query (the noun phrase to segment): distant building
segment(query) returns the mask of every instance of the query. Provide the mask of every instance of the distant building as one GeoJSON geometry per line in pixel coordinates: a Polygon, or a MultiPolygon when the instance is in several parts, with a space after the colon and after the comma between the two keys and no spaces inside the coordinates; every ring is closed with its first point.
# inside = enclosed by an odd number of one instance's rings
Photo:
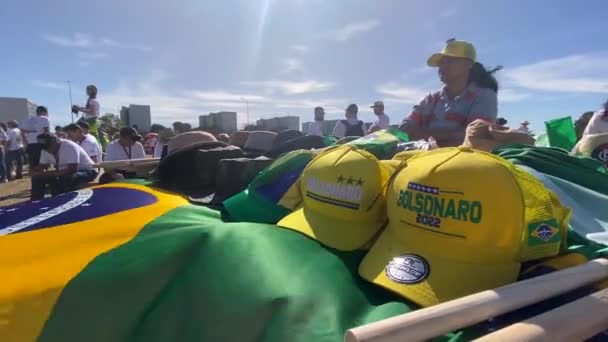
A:
{"type": "Polygon", "coordinates": [[[199,115],[199,128],[205,130],[212,132],[232,134],[233,132],[237,131],[237,112],[218,112],[216,113],[210,113],[207,115],[199,115]]]}
{"type": "Polygon", "coordinates": [[[297,116],[285,116],[283,117],[276,117],[265,119],[261,119],[257,120],[257,127],[262,130],[273,131],[279,132],[287,129],[298,130],[300,126],[299,122],[300,118],[297,116]]]}
{"type": "Polygon", "coordinates": [[[30,115],[35,115],[37,105],[25,98],[0,97],[0,122],[6,123],[7,121],[14,120],[21,122],[30,115]]]}
{"type": "Polygon", "coordinates": [[[151,109],[149,105],[135,105],[131,104],[128,108],[123,106],[120,112],[120,119],[124,126],[131,127],[136,126],[139,131],[145,132],[149,132],[151,127],[151,109]]]}

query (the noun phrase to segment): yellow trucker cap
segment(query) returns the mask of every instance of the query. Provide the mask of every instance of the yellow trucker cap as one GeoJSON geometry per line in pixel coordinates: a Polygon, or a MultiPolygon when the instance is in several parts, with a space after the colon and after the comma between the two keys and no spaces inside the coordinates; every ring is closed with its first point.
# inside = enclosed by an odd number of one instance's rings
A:
{"type": "Polygon", "coordinates": [[[451,39],[446,42],[446,44],[441,52],[431,55],[427,61],[427,65],[433,67],[439,66],[440,61],[442,57],[447,56],[459,58],[465,58],[476,62],[476,51],[473,45],[469,42],[460,40],[451,39]]]}
{"type": "Polygon", "coordinates": [[[432,150],[408,159],[407,165],[395,175],[387,190],[387,210],[389,223],[360,264],[359,273],[363,278],[397,293],[421,306],[426,307],[466,295],[504,285],[517,280],[521,262],[554,256],[559,253],[561,243],[565,238],[570,211],[559,203],[556,196],[531,175],[498,156],[464,147],[432,150]]]}
{"type": "Polygon", "coordinates": [[[303,202],[303,206],[282,219],[277,225],[295,230],[317,240],[323,244],[336,249],[345,251],[363,248],[371,240],[375,237],[386,222],[386,207],[385,194],[388,183],[394,169],[388,165],[379,162],[374,155],[354,146],[345,145],[328,149],[314,158],[303,171],[300,183],[300,190],[303,202]]]}

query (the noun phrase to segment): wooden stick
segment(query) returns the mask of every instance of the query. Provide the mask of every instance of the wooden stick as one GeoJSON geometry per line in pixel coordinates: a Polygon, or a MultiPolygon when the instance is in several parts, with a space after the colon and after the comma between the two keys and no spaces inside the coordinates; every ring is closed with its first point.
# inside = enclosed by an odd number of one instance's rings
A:
{"type": "Polygon", "coordinates": [[[583,341],[594,336],[608,328],[608,288],[585,297],[524,321],[516,323],[493,333],[484,336],[476,341],[480,342],[499,341],[514,341],[531,342],[550,341],[554,342],[565,341],[583,341]]]}
{"type": "Polygon", "coordinates": [[[581,265],[561,270],[494,289],[481,292],[437,305],[347,330],[345,337],[345,342],[378,342],[421,341],[471,325],[555,296],[608,277],[608,259],[600,258],[581,265]]]}
{"type": "Polygon", "coordinates": [[[159,163],[160,158],[139,158],[141,159],[122,160],[105,162],[97,163],[93,165],[94,168],[98,168],[113,169],[139,165],[140,164],[148,164],[159,163]]]}

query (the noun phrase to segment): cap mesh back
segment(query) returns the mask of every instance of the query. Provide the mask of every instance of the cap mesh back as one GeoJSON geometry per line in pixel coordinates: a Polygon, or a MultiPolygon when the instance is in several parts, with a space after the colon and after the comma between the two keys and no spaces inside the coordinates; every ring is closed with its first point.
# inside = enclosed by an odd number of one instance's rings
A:
{"type": "Polygon", "coordinates": [[[514,178],[520,187],[524,203],[524,228],[522,231],[522,237],[520,253],[520,262],[534,260],[557,255],[562,247],[566,240],[570,215],[570,210],[562,205],[557,196],[532,175],[518,168],[501,157],[492,156],[509,169],[512,173],[514,178]]]}

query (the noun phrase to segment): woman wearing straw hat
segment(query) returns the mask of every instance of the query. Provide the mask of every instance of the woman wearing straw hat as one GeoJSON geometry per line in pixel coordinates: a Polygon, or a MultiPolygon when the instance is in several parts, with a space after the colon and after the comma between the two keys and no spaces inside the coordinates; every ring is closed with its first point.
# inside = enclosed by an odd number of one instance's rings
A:
{"type": "Polygon", "coordinates": [[[440,53],[433,54],[427,61],[427,65],[438,68],[438,74],[441,81],[444,85],[441,90],[429,94],[413,107],[407,118],[402,122],[401,129],[408,133],[411,140],[426,139],[433,136],[440,146],[458,146],[464,141],[466,125],[477,119],[481,119],[490,123],[494,124],[497,114],[497,97],[498,85],[496,79],[491,75],[501,67],[489,71],[480,63],[476,61],[476,52],[474,46],[469,42],[450,39],[440,53]]]}

